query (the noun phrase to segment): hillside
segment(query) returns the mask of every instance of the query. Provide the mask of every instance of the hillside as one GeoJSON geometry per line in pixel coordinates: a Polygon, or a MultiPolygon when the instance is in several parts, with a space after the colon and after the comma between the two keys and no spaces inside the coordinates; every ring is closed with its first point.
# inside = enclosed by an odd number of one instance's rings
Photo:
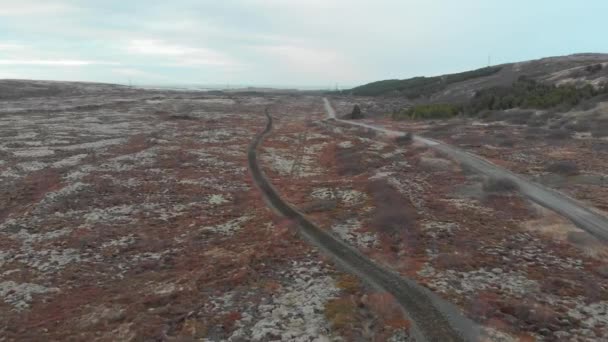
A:
{"type": "Polygon", "coordinates": [[[60,96],[68,96],[93,94],[122,91],[123,92],[130,88],[121,85],[98,83],[76,82],[42,81],[32,80],[18,80],[6,79],[0,81],[0,100],[16,99],[37,97],[60,96]]]}
{"type": "Polygon", "coordinates": [[[432,77],[417,77],[401,80],[386,80],[374,82],[353,88],[350,93],[356,96],[379,96],[402,97],[419,102],[463,102],[474,96],[478,91],[489,88],[510,86],[519,79],[523,77],[554,85],[573,85],[590,84],[596,88],[608,80],[608,54],[576,54],[567,56],[545,58],[537,60],[505,64],[458,73],[432,77]]]}

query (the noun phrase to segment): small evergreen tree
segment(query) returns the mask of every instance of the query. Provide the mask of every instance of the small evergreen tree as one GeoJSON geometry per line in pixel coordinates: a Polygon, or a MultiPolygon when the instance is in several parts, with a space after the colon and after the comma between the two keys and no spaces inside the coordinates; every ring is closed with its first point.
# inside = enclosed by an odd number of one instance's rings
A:
{"type": "Polygon", "coordinates": [[[351,119],[359,119],[363,118],[363,115],[359,106],[360,105],[355,105],[352,111],[351,115],[351,119]]]}

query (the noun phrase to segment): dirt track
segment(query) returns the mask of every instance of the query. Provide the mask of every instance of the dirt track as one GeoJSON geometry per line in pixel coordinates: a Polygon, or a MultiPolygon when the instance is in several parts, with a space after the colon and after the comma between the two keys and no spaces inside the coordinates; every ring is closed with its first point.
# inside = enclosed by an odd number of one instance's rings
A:
{"type": "MultiPolygon", "coordinates": [[[[510,179],[517,184],[521,193],[533,201],[547,208],[555,211],[571,220],[575,225],[603,241],[608,241],[608,218],[587,207],[583,204],[557,191],[545,187],[524,178],[487,161],[480,157],[446,144],[418,136],[414,136],[415,140],[439,151],[483,175],[490,177],[510,179]]],[[[341,123],[369,128],[386,134],[398,136],[405,133],[363,123],[343,120],[337,120],[341,123]]],[[[329,106],[328,115],[330,119],[335,118],[335,113],[325,98],[327,109],[329,106]]]]}
{"type": "Polygon", "coordinates": [[[266,178],[257,161],[257,148],[272,129],[272,118],[267,112],[268,122],[266,128],[254,140],[248,150],[248,161],[251,174],[256,185],[260,190],[268,204],[276,211],[296,224],[301,235],[307,240],[329,255],[342,267],[358,276],[370,285],[392,294],[404,309],[414,324],[412,332],[417,341],[473,341],[479,339],[479,331],[476,324],[461,315],[458,309],[443,300],[428,290],[418,285],[411,280],[402,277],[378,265],[339,239],[309,221],[304,215],[284,201],[266,178]]]}

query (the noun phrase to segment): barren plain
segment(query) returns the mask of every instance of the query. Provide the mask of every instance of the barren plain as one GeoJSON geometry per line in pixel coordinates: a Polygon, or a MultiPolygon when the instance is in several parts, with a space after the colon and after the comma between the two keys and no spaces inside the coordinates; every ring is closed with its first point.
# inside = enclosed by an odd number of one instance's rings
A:
{"type": "MultiPolygon", "coordinates": [[[[606,246],[557,214],[530,202],[515,191],[488,188],[486,180],[424,145],[328,120],[322,97],[304,94],[168,92],[105,87],[81,92],[7,98],[0,103],[0,336],[5,340],[189,341],[411,341],[411,322],[405,309],[389,294],[354,277],[297,234],[297,229],[266,205],[247,169],[247,148],[266,125],[265,109],[274,117],[274,128],[258,150],[261,167],[280,195],[314,222],[376,263],[419,284],[454,305],[483,329],[485,341],[596,341],[608,336],[608,271],[606,246]]],[[[506,122],[391,122],[374,119],[367,122],[413,131],[468,149],[508,169],[547,184],[601,210],[608,210],[605,175],[608,157],[605,140],[580,133],[567,138],[527,139],[529,128],[506,122]],[[551,176],[550,165],[565,159],[576,161],[577,173],[551,176]],[[480,135],[495,142],[470,142],[480,135]]],[[[339,115],[353,108],[348,99],[331,99],[339,115]]]]}

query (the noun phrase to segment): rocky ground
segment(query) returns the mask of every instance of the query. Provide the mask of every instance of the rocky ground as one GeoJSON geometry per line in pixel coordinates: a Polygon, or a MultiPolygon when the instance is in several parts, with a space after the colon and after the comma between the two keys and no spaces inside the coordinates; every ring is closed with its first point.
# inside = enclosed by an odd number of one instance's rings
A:
{"type": "MultiPolygon", "coordinates": [[[[458,118],[446,120],[395,121],[382,116],[362,121],[397,129],[415,132],[420,135],[442,141],[457,146],[481,156],[501,166],[518,173],[547,186],[557,189],[602,211],[608,212],[608,102],[599,102],[565,112],[521,110],[498,111],[485,113],[483,118],[458,118]]],[[[343,98],[336,101],[339,115],[348,113],[358,100],[343,98]]],[[[383,100],[368,100],[363,101],[383,103],[383,100]]]]}
{"type": "MultiPolygon", "coordinates": [[[[292,226],[269,210],[249,178],[245,149],[265,124],[264,110],[269,104],[276,126],[258,153],[264,170],[280,193],[318,224],[354,246],[374,260],[413,279],[452,302],[489,331],[491,340],[596,340],[608,334],[608,273],[605,247],[558,216],[524,200],[514,192],[497,192],[484,187],[484,180],[430,150],[405,141],[399,142],[367,131],[320,121],[325,117],[322,98],[302,95],[209,94],[92,87],[51,96],[36,89],[36,97],[16,97],[0,102],[0,335],[3,340],[88,340],[111,341],[167,340],[246,341],[408,341],[409,322],[392,296],[363,286],[358,279],[343,272],[298,236],[292,226]]],[[[588,160],[582,174],[606,171],[603,160],[588,160]]],[[[489,127],[475,124],[471,130],[489,127]]]]}
{"type": "MultiPolygon", "coordinates": [[[[391,297],[362,288],[358,280],[341,272],[293,233],[288,224],[271,213],[251,183],[246,166],[246,147],[265,124],[264,109],[270,103],[284,103],[281,113],[308,114],[302,110],[321,109],[320,99],[303,97],[243,96],[217,96],[195,93],[132,91],[121,93],[115,89],[84,94],[25,98],[1,102],[0,109],[0,294],[0,340],[79,340],[124,341],[204,339],[208,341],[331,340],[407,340],[408,323],[391,297]]],[[[280,159],[276,166],[285,169],[280,159]]]]}
{"type": "Polygon", "coordinates": [[[608,301],[608,276],[605,260],[608,251],[605,246],[557,215],[533,204],[511,191],[495,190],[486,185],[487,181],[471,173],[426,147],[377,135],[373,132],[329,122],[306,123],[295,118],[288,122],[284,121],[265,142],[267,171],[282,195],[308,213],[313,219],[378,262],[414,279],[461,307],[464,312],[491,332],[492,340],[537,340],[594,341],[608,334],[606,305],[608,301]]]}

